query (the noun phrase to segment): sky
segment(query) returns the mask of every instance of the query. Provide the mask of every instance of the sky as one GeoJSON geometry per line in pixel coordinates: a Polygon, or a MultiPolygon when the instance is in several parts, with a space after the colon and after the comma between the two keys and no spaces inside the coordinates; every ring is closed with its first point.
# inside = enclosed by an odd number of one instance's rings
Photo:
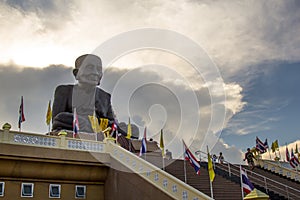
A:
{"type": "Polygon", "coordinates": [[[10,123],[13,130],[17,130],[18,112],[21,96],[24,96],[24,109],[26,121],[22,123],[22,131],[45,134],[48,130],[45,120],[48,101],[53,101],[53,95],[56,87],[61,84],[74,84],[76,81],[72,74],[75,59],[80,55],[87,53],[93,53],[102,57],[104,74],[100,87],[112,94],[112,104],[119,122],[127,122],[129,117],[140,129],[140,137],[146,125],[148,137],[159,141],[159,132],[163,127],[165,146],[177,157],[181,156],[182,139],[186,142],[192,151],[206,151],[207,145],[213,154],[223,153],[225,159],[235,163],[240,163],[247,148],[255,146],[255,138],[268,139],[269,146],[276,138],[281,146],[281,154],[284,155],[285,145],[293,149],[299,140],[300,98],[300,56],[300,2],[296,0],[276,1],[198,0],[151,1],[123,0],[116,1],[92,0],[87,2],[82,0],[60,1],[33,0],[29,1],[15,0],[0,1],[0,95],[0,124],[10,123]]]}

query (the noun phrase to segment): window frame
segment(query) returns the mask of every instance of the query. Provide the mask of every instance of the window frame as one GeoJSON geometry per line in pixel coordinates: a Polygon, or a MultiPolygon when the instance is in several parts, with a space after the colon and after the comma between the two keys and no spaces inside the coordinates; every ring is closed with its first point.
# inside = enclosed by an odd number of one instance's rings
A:
{"type": "Polygon", "coordinates": [[[34,194],[34,183],[22,183],[21,186],[21,197],[24,197],[33,198],[34,194]],[[27,196],[27,195],[23,193],[24,189],[24,186],[31,186],[31,194],[27,196]]]}
{"type": "Polygon", "coordinates": [[[50,184],[49,187],[49,198],[61,198],[61,185],[59,184],[50,184]],[[58,196],[51,196],[52,187],[56,187],[54,186],[58,186],[58,190],[59,192],[58,196]]]}
{"type": "Polygon", "coordinates": [[[76,185],[75,188],[75,199],[86,199],[86,194],[87,190],[85,185],[76,185]],[[78,196],[77,193],[77,188],[79,188],[82,187],[84,188],[84,195],[82,196],[78,196]]]}
{"type": "Polygon", "coordinates": [[[2,189],[2,193],[0,193],[0,197],[4,197],[5,187],[5,182],[0,182],[0,183],[2,186],[1,185],[2,189]]]}

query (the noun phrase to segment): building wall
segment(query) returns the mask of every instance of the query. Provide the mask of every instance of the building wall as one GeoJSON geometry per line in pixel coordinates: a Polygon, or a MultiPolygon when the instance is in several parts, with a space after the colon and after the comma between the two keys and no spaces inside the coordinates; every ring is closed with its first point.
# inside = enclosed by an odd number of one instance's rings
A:
{"type": "MultiPolygon", "coordinates": [[[[45,179],[45,182],[32,181],[28,180],[24,181],[26,183],[34,183],[34,190],[33,197],[21,197],[21,187],[22,181],[5,180],[5,192],[4,197],[0,197],[0,199],[7,200],[22,200],[27,199],[27,200],[31,199],[42,200],[53,199],[51,200],[57,199],[59,198],[49,198],[49,184],[60,184],[61,186],[61,195],[60,199],[71,200],[76,200],[74,199],[79,200],[75,198],[75,187],[76,183],[62,183],[58,181],[57,183],[54,183],[50,181],[48,183],[45,179]]],[[[86,184],[87,191],[86,192],[86,198],[84,199],[91,200],[100,200],[104,199],[104,185],[90,184],[86,184]]],[[[79,185],[83,185],[85,184],[81,184],[79,185]]]]}
{"type": "Polygon", "coordinates": [[[111,167],[108,174],[105,184],[105,200],[121,200],[125,199],[132,200],[170,200],[174,198],[172,198],[160,190],[155,186],[146,181],[137,174],[131,172],[126,168],[120,165],[118,161],[111,159],[111,167]]]}
{"type": "Polygon", "coordinates": [[[17,199],[37,199],[41,200],[48,199],[58,199],[56,198],[49,198],[49,184],[57,184],[61,185],[61,199],[71,200],[80,198],[75,198],[75,185],[82,185],[86,186],[86,200],[100,200],[104,199],[104,186],[107,176],[109,168],[109,155],[93,155],[89,152],[69,151],[71,150],[45,148],[8,144],[0,144],[0,182],[5,182],[4,197],[0,197],[0,199],[14,200],[17,199]],[[22,183],[34,183],[33,197],[21,197],[21,187],[22,183]]]}

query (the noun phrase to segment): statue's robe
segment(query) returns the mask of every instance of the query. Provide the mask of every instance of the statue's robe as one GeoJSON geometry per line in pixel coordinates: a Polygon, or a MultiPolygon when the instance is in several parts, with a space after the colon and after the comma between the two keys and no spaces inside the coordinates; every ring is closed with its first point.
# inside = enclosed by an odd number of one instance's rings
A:
{"type": "Polygon", "coordinates": [[[106,118],[111,121],[115,120],[114,119],[114,115],[111,104],[111,95],[98,87],[92,88],[93,91],[88,94],[81,91],[77,85],[61,85],[56,88],[54,98],[52,113],[52,130],[62,130],[60,129],[73,130],[73,112],[75,107],[76,109],[79,121],[80,130],[86,132],[93,132],[90,124],[88,119],[88,115],[93,115],[94,110],[97,118],[106,118]],[[83,106],[80,104],[85,104],[83,106]]]}

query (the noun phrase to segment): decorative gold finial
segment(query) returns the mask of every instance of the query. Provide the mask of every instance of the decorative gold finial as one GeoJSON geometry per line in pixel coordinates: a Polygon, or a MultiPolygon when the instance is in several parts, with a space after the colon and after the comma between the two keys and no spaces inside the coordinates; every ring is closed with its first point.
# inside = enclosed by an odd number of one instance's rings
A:
{"type": "Polygon", "coordinates": [[[66,136],[67,134],[68,133],[64,130],[63,130],[59,132],[58,135],[59,136],[66,136]]]}
{"type": "Polygon", "coordinates": [[[3,130],[10,130],[11,129],[11,125],[9,123],[5,123],[2,127],[3,130]]]}

